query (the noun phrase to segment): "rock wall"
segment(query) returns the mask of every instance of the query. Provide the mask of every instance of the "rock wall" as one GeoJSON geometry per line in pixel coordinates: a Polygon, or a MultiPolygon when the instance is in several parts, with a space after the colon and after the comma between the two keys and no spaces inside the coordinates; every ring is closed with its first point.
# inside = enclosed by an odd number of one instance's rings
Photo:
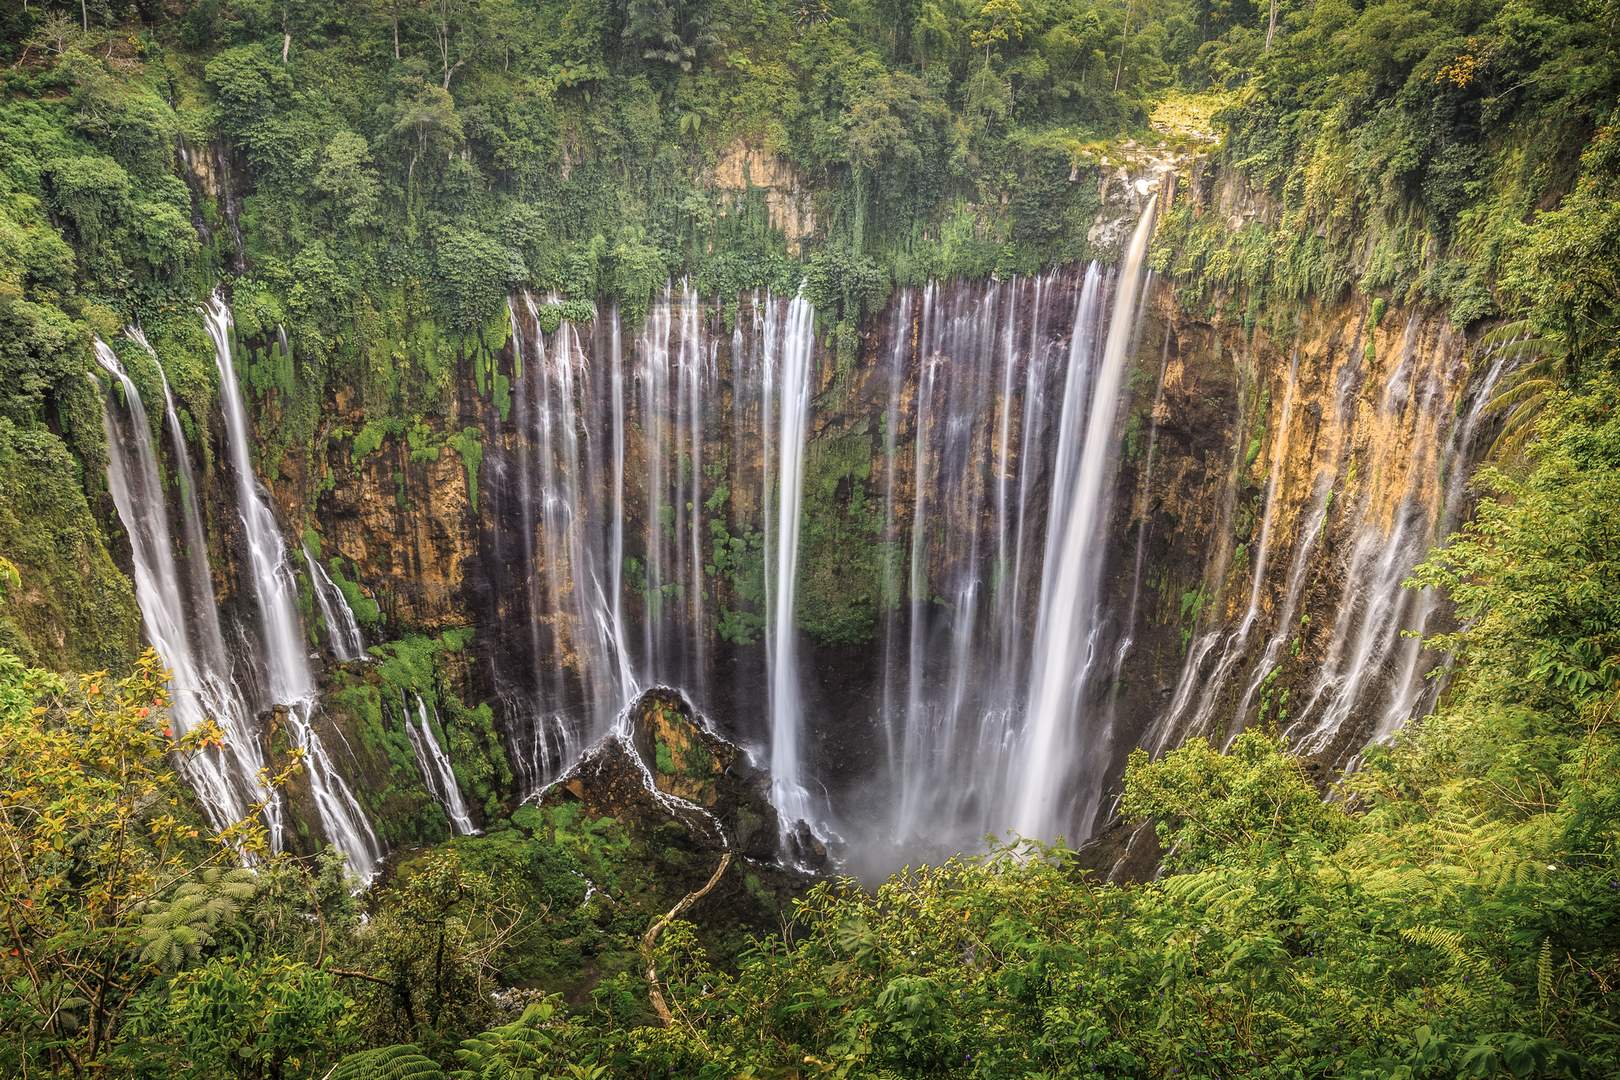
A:
{"type": "MultiPolygon", "coordinates": [[[[1342,766],[1433,698],[1422,676],[1438,662],[1400,634],[1444,624],[1441,606],[1400,586],[1414,563],[1467,512],[1466,478],[1489,425],[1477,410],[1496,372],[1470,371],[1465,341],[1442,316],[1348,293],[1254,323],[1246,300],[1155,278],[1140,307],[1112,469],[1112,504],[1101,554],[1105,597],[1095,648],[1113,669],[1083,713],[1090,769],[1112,791],[1133,747],[1158,751],[1197,735],[1223,740],[1250,723],[1274,724],[1326,769],[1342,766]]],[[[664,364],[700,364],[701,405],[674,383],[648,396],[647,327],[622,326],[616,354],[610,314],[563,331],[542,330],[538,309],[519,310],[509,342],[462,355],[451,412],[433,429],[356,446],[365,416],[345,391],[323,406],[315,449],[288,453],[270,486],[290,539],[307,530],[381,611],[370,642],[472,629],[466,650],[439,650],[424,679],[470,711],[447,710],[446,728],[470,724],[461,743],[505,759],[479,768],[509,806],[562,766],[596,728],[580,720],[594,691],[580,616],[535,584],[552,574],[555,594],[572,594],[582,582],[571,559],[551,554],[534,490],[556,405],[535,350],[557,353],[559,332],[572,334],[578,405],[569,415],[585,463],[568,512],[591,520],[596,573],[609,576],[603,508],[621,504],[620,615],[640,681],[679,683],[727,736],[760,751],[768,733],[760,539],[769,492],[755,332],[769,305],[762,297],[700,306],[671,292],[664,364]],[[615,430],[624,435],[622,485],[616,496],[609,456],[615,430]],[[657,427],[669,439],[655,458],[648,433],[657,427]],[[615,428],[611,372],[623,375],[615,428]],[[652,588],[655,549],[668,576],[652,588]],[[475,433],[472,457],[455,436],[475,433]]],[[[969,669],[949,649],[964,609],[961,582],[1002,589],[1012,477],[1030,530],[1041,530],[1052,478],[1042,461],[1023,462],[1029,392],[1058,399],[1083,267],[1010,282],[953,282],[892,293],[888,306],[867,316],[854,349],[820,341],[814,366],[798,614],[811,769],[848,837],[881,831],[894,786],[893,718],[908,679],[903,653],[913,639],[925,642],[924,680],[985,697],[994,681],[1017,683],[1024,659],[994,654],[991,619],[1033,633],[1034,604],[1008,614],[979,595],[969,617],[980,627],[969,669]],[[917,440],[958,441],[961,478],[928,465],[926,541],[913,545],[917,440]],[[940,365],[939,405],[925,422],[918,398],[928,365],[940,365]]],[[[334,736],[381,724],[350,756],[362,787],[399,795],[408,778],[387,751],[388,707],[352,717],[353,693],[328,697],[334,736]]],[[[1236,180],[1155,163],[1162,193],[1237,222],[1266,217],[1267,205],[1236,180]]],[[[743,147],[726,159],[735,186],[776,192],[773,216],[799,213],[791,177],[755,175],[756,154],[743,147]]],[[[1148,185],[1131,175],[1105,175],[1100,237],[1140,212],[1148,185]]],[[[364,683],[379,702],[387,681],[329,664],[332,687],[364,683]]],[[[229,593],[232,524],[219,522],[221,580],[229,593]]],[[[261,431],[278,422],[274,391],[259,403],[261,431]]]]}

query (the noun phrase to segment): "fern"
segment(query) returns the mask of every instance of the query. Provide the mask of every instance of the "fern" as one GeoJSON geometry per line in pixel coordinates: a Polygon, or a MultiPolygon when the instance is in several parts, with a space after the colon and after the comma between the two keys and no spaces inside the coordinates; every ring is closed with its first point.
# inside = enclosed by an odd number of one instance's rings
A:
{"type": "Polygon", "coordinates": [[[486,1077],[511,1075],[516,1069],[538,1070],[546,1064],[553,1039],[540,1028],[553,1016],[554,1006],[549,1002],[540,1002],[529,1006],[518,1020],[463,1040],[455,1055],[459,1067],[454,1074],[457,1080],[482,1080],[486,1077]]]}
{"type": "Polygon", "coordinates": [[[398,1044],[363,1051],[347,1056],[326,1076],[325,1080],[443,1080],[445,1074],[438,1064],[424,1055],[416,1044],[398,1044]]]}
{"type": "Polygon", "coordinates": [[[1540,947],[1537,964],[1537,988],[1538,1014],[1542,1022],[1544,1033],[1547,1027],[1547,1016],[1550,1005],[1554,999],[1551,938],[1544,938],[1540,947]]]}
{"type": "Polygon", "coordinates": [[[212,944],[216,928],[234,919],[241,906],[253,897],[258,887],[253,871],[239,868],[227,870],[211,867],[179,886],[167,900],[153,901],[143,914],[138,933],[141,944],[140,962],[172,971],[199,957],[202,950],[212,944]]]}
{"type": "Polygon", "coordinates": [[[1459,981],[1449,987],[1458,996],[1472,1005],[1479,1005],[1500,994],[1505,988],[1503,982],[1493,969],[1489,961],[1474,955],[1467,948],[1463,935],[1457,931],[1435,926],[1401,928],[1400,933],[1403,939],[1412,944],[1431,948],[1443,956],[1454,973],[1460,976],[1459,981]]]}
{"type": "Polygon", "coordinates": [[[1565,382],[1570,373],[1569,352],[1563,343],[1551,337],[1534,335],[1528,320],[1519,320],[1499,327],[1481,338],[1482,348],[1515,368],[1501,379],[1486,407],[1486,413],[1505,414],[1500,432],[1492,443],[1490,454],[1496,461],[1518,457],[1536,426],[1535,421],[1549,400],[1550,393],[1565,382]]]}

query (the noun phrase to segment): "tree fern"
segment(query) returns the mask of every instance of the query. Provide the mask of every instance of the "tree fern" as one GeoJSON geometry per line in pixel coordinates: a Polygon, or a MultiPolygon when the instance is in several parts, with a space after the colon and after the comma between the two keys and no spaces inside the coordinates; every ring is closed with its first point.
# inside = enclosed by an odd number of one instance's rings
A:
{"type": "Polygon", "coordinates": [[[171,971],[198,957],[203,949],[212,943],[214,931],[222,924],[234,919],[243,904],[253,897],[257,889],[256,878],[251,870],[210,868],[177,887],[168,898],[152,902],[143,914],[138,933],[141,944],[140,961],[171,971]]]}
{"type": "Polygon", "coordinates": [[[367,1050],[347,1056],[327,1074],[324,1080],[443,1080],[445,1074],[438,1064],[424,1055],[416,1044],[399,1044],[367,1050]]]}
{"type": "Polygon", "coordinates": [[[554,1007],[550,1002],[540,1002],[529,1006],[518,1020],[463,1040],[455,1055],[459,1067],[454,1074],[457,1080],[483,1080],[490,1077],[540,1077],[548,1059],[553,1039],[540,1027],[552,1018],[554,1007]]]}
{"type": "Polygon", "coordinates": [[[1536,335],[1527,320],[1518,320],[1496,328],[1481,339],[1481,350],[1511,367],[1501,379],[1485,409],[1486,413],[1503,415],[1502,427],[1490,449],[1491,458],[1506,460],[1520,455],[1550,394],[1566,381],[1570,373],[1569,354],[1563,342],[1545,335],[1536,335]]]}

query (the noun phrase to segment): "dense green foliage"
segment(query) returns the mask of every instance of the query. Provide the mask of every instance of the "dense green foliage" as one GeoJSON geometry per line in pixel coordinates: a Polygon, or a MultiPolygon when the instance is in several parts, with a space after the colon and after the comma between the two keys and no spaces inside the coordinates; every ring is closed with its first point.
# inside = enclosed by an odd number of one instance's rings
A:
{"type": "MultiPolygon", "coordinates": [[[[1391,4],[1160,0],[207,0],[164,4],[89,0],[0,10],[0,606],[0,1072],[152,1077],[489,1076],[1601,1076],[1620,1070],[1620,746],[1613,724],[1620,679],[1620,322],[1620,10],[1612,0],[1391,4]],[[469,386],[504,419],[512,387],[499,365],[512,287],[559,294],[551,319],[612,299],[632,322],[670,275],[685,272],[723,303],[746,287],[805,288],[846,371],[861,317],[901,281],[1017,271],[1088,257],[1099,161],[1129,156],[1122,139],[1200,143],[1208,124],[1212,213],[1180,200],[1154,242],[1183,299],[1281,325],[1352,288],[1387,303],[1442,305],[1457,325],[1509,316],[1544,360],[1520,389],[1526,457],[1486,476],[1478,518],[1416,575],[1455,601],[1466,629],[1445,638],[1458,674],[1442,705],[1323,802],[1301,765],[1265,732],[1131,762],[1123,813],[1158,828],[1167,876],[1128,888],[1099,882],[1068,851],[1025,848],[903,873],[876,889],[830,881],[803,898],[783,932],[753,942],[675,922],[654,957],[674,1023],[656,1024],[637,940],[669,902],[660,882],[691,875],[690,853],[569,809],[513,808],[490,705],[459,697],[466,632],[394,627],[336,558],[329,569],[372,634],[374,663],[334,674],[328,698],[372,780],[359,794],[390,842],[442,841],[449,828],[418,782],[401,716],[422,696],[486,832],[402,855],[370,897],[352,896],[333,857],[235,859],[264,842],[250,822],[212,838],[172,767],[218,734],[173,743],[154,659],[137,657],[138,615],[106,540],[105,449],[89,342],[144,325],[206,476],[216,376],[194,307],[218,283],[232,288],[241,379],[263,423],[262,472],[317,461],[316,490],[392,446],[418,465],[457,452],[475,512],[484,438],[459,410],[469,386]]],[[[859,644],[895,590],[861,456],[830,440],[811,455],[805,628],[826,644],[859,644]]],[[[714,516],[707,572],[734,596],[720,633],[741,644],[759,635],[760,534],[714,516]]],[[[144,394],[158,367],[118,345],[144,394]]],[[[293,755],[279,755],[277,783],[300,790],[293,755]]]]}
{"type": "Polygon", "coordinates": [[[1139,754],[1128,772],[1124,814],[1156,821],[1172,873],[1156,883],[1126,887],[1099,884],[1062,851],[1022,850],[900,874],[872,892],[852,880],[821,885],[799,904],[793,932],[722,966],[677,934],[660,962],[677,1023],[625,1033],[584,1018],[530,1015],[541,1068],[561,1077],[584,1064],[621,1076],[827,1075],[832,1076],[1605,1076],[1620,1062],[1613,987],[1620,962],[1620,738],[1614,728],[1620,551],[1620,430],[1608,381],[1554,405],[1526,477],[1494,480],[1496,495],[1419,576],[1455,597],[1469,627],[1446,640],[1458,662],[1457,686],[1444,709],[1369,759],[1327,804],[1272,735],[1248,732],[1224,755],[1197,741],[1152,763],[1139,754]]]}
{"type": "MultiPolygon", "coordinates": [[[[1288,14],[1274,48],[1257,53],[1240,35],[1204,50],[1211,76],[1240,90],[1220,117],[1228,134],[1220,157],[1270,204],[1234,229],[1221,214],[1195,219],[1184,204],[1155,241],[1160,264],[1195,280],[1200,288],[1240,289],[1248,309],[1284,325],[1293,302],[1334,297],[1353,285],[1365,294],[1444,306],[1460,326],[1499,313],[1552,285],[1546,258],[1555,247],[1592,263],[1585,288],[1615,296],[1600,267],[1612,265],[1613,211],[1586,197],[1552,214],[1536,214],[1572,185],[1583,147],[1612,116],[1620,91],[1620,11],[1614,3],[1567,4],[1516,0],[1503,4],[1313,3],[1288,14]]],[[[1588,159],[1587,170],[1597,167],[1613,181],[1614,165],[1588,159]]]]}
{"type": "Polygon", "coordinates": [[[1613,992],[1620,962],[1620,739],[1614,727],[1620,652],[1620,429],[1608,376],[1552,403],[1524,474],[1495,476],[1478,517],[1419,573],[1455,598],[1467,627],[1445,640],[1457,658],[1456,684],[1443,709],[1380,751],[1327,804],[1272,735],[1248,732],[1224,755],[1197,741],[1156,761],[1132,760],[1123,813],[1156,821],[1171,874],[1149,885],[1108,886],[1078,869],[1070,852],[1022,849],[900,874],[872,892],[852,880],[822,884],[797,904],[791,931],[726,960],[700,949],[686,923],[661,938],[657,964],[675,1024],[650,1025],[632,942],[655,913],[651,851],[636,851],[613,823],[529,808],[494,830],[407,861],[364,925],[325,867],[277,860],[250,874],[220,872],[187,827],[183,791],[162,763],[161,700],[150,667],[107,697],[99,674],[71,687],[12,662],[0,690],[4,737],[27,752],[6,758],[6,849],[36,853],[4,873],[12,948],[4,1013],[11,1062],[74,1067],[93,1059],[120,1074],[319,1076],[347,1050],[389,1043],[343,1064],[354,1076],[387,1066],[437,1076],[494,1055],[553,1076],[912,1075],[1603,1076],[1620,1061],[1613,992]],[[503,1022],[489,990],[509,983],[567,990],[588,970],[603,980],[588,1008],[547,1000],[503,1022]],[[81,986],[99,978],[114,992],[101,998],[81,986]],[[79,894],[86,879],[119,892],[79,894]]]}

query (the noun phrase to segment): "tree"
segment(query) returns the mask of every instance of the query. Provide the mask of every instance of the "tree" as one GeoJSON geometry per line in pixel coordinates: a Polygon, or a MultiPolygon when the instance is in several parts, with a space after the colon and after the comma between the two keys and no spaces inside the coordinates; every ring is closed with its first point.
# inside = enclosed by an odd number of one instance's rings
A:
{"type": "Polygon", "coordinates": [[[380,185],[370,158],[370,149],[364,137],[354,132],[342,131],[331,136],[324,148],[320,165],[311,182],[313,187],[327,197],[329,220],[334,227],[358,230],[377,225],[380,199],[380,185]]]}
{"type": "Polygon", "coordinates": [[[274,953],[262,956],[212,958],[201,966],[178,973],[173,981],[166,1017],[177,1037],[188,1065],[200,1075],[237,1077],[241,1080],[276,1080],[301,1075],[319,1075],[314,1066],[354,1043],[358,1019],[353,1000],[342,990],[338,975],[274,953]]]}
{"type": "Polygon", "coordinates": [[[8,989],[0,1020],[7,1032],[0,1058],[10,1072],[40,1066],[80,1074],[98,1069],[118,1036],[126,1011],[141,989],[204,949],[253,891],[251,877],[230,868],[242,852],[264,852],[264,834],[251,817],[212,838],[200,835],[188,794],[168,756],[195,754],[223,738],[217,726],[205,724],[176,743],[166,722],[166,676],[153,652],[146,652],[130,676],[114,684],[103,671],[70,679],[25,667],[12,655],[0,651],[0,913],[0,977],[8,989]]]}
{"type": "Polygon", "coordinates": [[[494,1017],[490,1003],[501,953],[526,922],[522,915],[486,875],[466,870],[452,850],[430,853],[402,885],[388,893],[382,907],[360,933],[357,962],[337,972],[359,981],[355,984],[371,998],[374,1015],[389,1035],[434,1043],[474,1031],[494,1017]]]}
{"type": "Polygon", "coordinates": [[[417,166],[426,156],[443,154],[446,159],[464,142],[465,133],[453,99],[446,88],[421,84],[413,97],[402,105],[392,126],[391,133],[395,138],[408,138],[414,140],[405,182],[407,197],[411,194],[417,166]]]}
{"type": "Polygon", "coordinates": [[[1022,41],[1029,29],[1029,19],[1019,0],[986,0],[979,11],[971,37],[974,48],[984,47],[986,62],[988,63],[991,47],[1022,41]]]}

